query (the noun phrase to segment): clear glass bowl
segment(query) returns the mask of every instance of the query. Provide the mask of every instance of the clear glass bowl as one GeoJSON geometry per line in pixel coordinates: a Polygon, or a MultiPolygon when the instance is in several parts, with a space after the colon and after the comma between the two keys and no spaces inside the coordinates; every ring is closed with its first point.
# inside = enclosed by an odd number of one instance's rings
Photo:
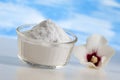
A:
{"type": "Polygon", "coordinates": [[[44,68],[48,68],[52,69],[61,67],[65,65],[68,61],[70,57],[72,50],[76,41],[77,41],[77,37],[75,35],[68,31],[65,31],[69,36],[71,39],[71,41],[70,42],[56,43],[43,41],[37,40],[30,38],[23,34],[24,31],[27,31],[32,29],[35,25],[31,24],[27,24],[29,25],[23,25],[19,27],[16,29],[18,36],[18,54],[19,58],[25,62],[34,66],[38,66],[44,68]]]}

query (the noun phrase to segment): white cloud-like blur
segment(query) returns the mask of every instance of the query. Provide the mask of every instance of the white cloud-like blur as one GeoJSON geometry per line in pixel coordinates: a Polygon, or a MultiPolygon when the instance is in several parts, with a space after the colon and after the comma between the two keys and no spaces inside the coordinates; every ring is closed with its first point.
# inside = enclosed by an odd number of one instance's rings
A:
{"type": "Polygon", "coordinates": [[[59,21],[58,24],[64,28],[75,30],[82,32],[84,32],[88,34],[97,34],[95,33],[100,34],[101,34],[108,38],[109,39],[110,39],[114,36],[114,32],[110,29],[112,29],[112,24],[108,21],[107,21],[100,19],[95,18],[80,14],[73,13],[69,19],[59,21]]]}
{"type": "MultiPolygon", "coordinates": [[[[86,5],[87,0],[83,1],[83,0],[46,0],[33,0],[35,1],[29,0],[23,0],[25,1],[17,0],[10,0],[6,2],[1,2],[0,0],[0,29],[4,30],[9,33],[10,29],[15,28],[20,25],[24,24],[28,24],[37,23],[43,20],[48,18],[47,15],[51,14],[55,14],[56,16],[61,17],[62,13],[59,15],[56,13],[58,8],[58,12],[64,8],[63,14],[66,10],[67,16],[67,17],[61,19],[61,18],[56,20],[51,18],[54,21],[59,25],[64,28],[75,30],[88,34],[93,34],[95,33],[104,35],[107,39],[115,42],[115,39],[117,42],[119,38],[115,36],[118,36],[117,32],[116,32],[112,30],[116,27],[113,24],[113,23],[120,22],[120,17],[119,19],[120,13],[119,9],[118,11],[117,9],[119,8],[120,8],[120,3],[119,3],[115,0],[94,0],[88,1],[91,5],[95,2],[98,2],[93,5],[96,5],[97,10],[92,10],[92,6],[91,8],[88,8],[88,11],[92,11],[89,13],[82,13],[82,11],[81,10],[87,12],[87,9],[81,9],[81,8],[86,6],[80,6],[82,5],[86,5]],[[44,9],[40,9],[37,7],[45,6],[44,9]],[[47,13],[47,9],[49,13],[45,14],[44,15],[45,10],[47,13]],[[50,13],[49,10],[54,12],[52,12],[50,13]],[[116,9],[113,8],[118,8],[116,9]],[[53,11],[55,10],[56,12],[53,11]],[[51,10],[52,9],[54,10],[51,10]]],[[[85,35],[79,34],[83,37],[85,35]]]]}
{"type": "Polygon", "coordinates": [[[18,5],[11,3],[2,3],[1,1],[0,6],[0,27],[2,28],[6,28],[17,27],[18,25],[27,24],[37,23],[44,19],[44,17],[40,12],[33,8],[26,6],[22,5],[18,5]]]}
{"type": "Polygon", "coordinates": [[[116,7],[120,8],[120,3],[118,3],[114,0],[100,0],[100,3],[103,5],[112,7],[116,7]]]}

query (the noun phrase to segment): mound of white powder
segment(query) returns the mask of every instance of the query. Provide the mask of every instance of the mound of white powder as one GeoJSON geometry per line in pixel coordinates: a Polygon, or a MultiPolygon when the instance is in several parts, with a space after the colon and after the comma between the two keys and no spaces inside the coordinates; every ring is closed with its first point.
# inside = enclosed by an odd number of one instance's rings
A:
{"type": "Polygon", "coordinates": [[[72,40],[70,38],[63,29],[55,24],[55,23],[50,20],[47,20],[43,21],[37,25],[35,26],[30,30],[26,32],[23,33],[28,37],[32,38],[33,39],[41,40],[49,42],[56,42],[57,44],[57,42],[61,43],[62,42],[67,42],[72,40]]]}

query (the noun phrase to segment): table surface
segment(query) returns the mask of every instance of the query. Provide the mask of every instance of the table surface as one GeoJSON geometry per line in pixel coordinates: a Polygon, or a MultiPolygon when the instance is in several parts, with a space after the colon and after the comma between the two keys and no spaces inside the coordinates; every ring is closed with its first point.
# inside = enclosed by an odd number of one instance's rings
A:
{"type": "Polygon", "coordinates": [[[72,55],[70,60],[68,64],[64,67],[60,69],[53,69],[55,70],[45,69],[37,68],[29,66],[18,59],[17,54],[17,39],[3,38],[2,36],[0,39],[0,80],[120,80],[120,65],[119,60],[120,55],[118,53],[120,52],[117,52],[110,62],[105,68],[104,70],[99,70],[89,69],[85,67],[82,66],[76,58],[72,55]]]}

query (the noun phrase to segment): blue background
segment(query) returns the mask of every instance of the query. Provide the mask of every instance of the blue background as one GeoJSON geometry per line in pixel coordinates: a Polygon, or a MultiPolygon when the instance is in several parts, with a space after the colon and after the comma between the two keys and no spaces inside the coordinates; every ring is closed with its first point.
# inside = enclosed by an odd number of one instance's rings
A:
{"type": "Polygon", "coordinates": [[[21,25],[24,24],[38,23],[43,20],[46,19],[50,19],[57,23],[57,24],[63,28],[67,29],[71,31],[77,35],[79,39],[78,44],[84,44],[88,36],[95,33],[100,34],[106,37],[109,42],[109,44],[117,50],[119,50],[120,48],[120,36],[120,25],[120,0],[0,0],[0,36],[3,37],[16,38],[16,28],[21,25]]]}

